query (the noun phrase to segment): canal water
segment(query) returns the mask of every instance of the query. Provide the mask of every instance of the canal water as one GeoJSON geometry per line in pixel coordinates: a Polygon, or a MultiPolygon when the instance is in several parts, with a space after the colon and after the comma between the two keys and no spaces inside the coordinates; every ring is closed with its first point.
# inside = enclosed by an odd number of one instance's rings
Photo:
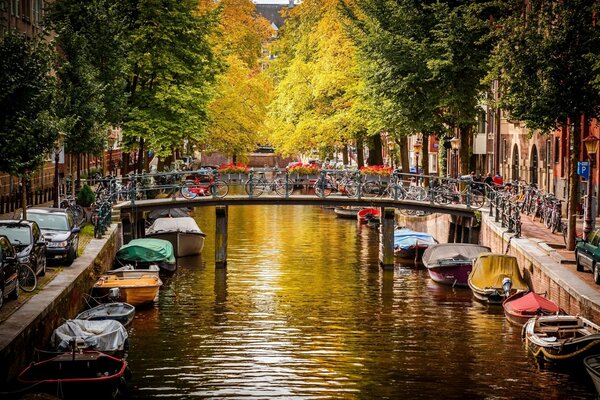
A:
{"type": "Polygon", "coordinates": [[[539,368],[527,354],[520,338],[520,329],[507,324],[500,307],[487,307],[473,301],[469,290],[444,287],[432,282],[424,269],[398,265],[391,271],[382,271],[378,265],[377,231],[357,225],[355,221],[337,219],[332,210],[301,206],[249,206],[229,208],[229,228],[228,265],[226,270],[216,270],[214,264],[215,208],[197,209],[194,215],[202,229],[208,234],[202,258],[181,259],[178,271],[166,280],[156,306],[137,312],[130,336],[129,361],[133,374],[129,398],[138,399],[164,397],[180,399],[203,398],[328,399],[593,399],[593,389],[584,369],[564,372],[539,368]]]}

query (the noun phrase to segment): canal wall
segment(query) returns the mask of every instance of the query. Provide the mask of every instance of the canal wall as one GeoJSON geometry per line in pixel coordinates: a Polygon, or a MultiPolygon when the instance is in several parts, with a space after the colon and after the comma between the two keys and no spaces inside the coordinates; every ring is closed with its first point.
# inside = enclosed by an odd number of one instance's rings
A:
{"type": "Polygon", "coordinates": [[[515,256],[524,277],[532,289],[537,293],[546,293],[548,298],[555,302],[569,314],[587,317],[597,323],[600,322],[600,292],[597,288],[591,286],[577,275],[574,264],[566,264],[564,258],[553,249],[539,239],[522,238],[515,238],[496,222],[486,211],[482,211],[481,243],[490,247],[494,252],[505,253],[515,256]]]}
{"type": "Polygon", "coordinates": [[[84,253],[69,267],[62,267],[55,278],[51,281],[34,296],[28,300],[7,319],[0,326],[0,387],[6,387],[30,361],[35,360],[37,356],[35,349],[46,349],[53,330],[66,320],[75,317],[85,306],[85,296],[89,293],[98,276],[110,269],[117,251],[121,247],[122,239],[120,224],[113,224],[109,229],[103,239],[92,239],[85,249],[84,253]]]}
{"type": "Polygon", "coordinates": [[[427,232],[435,238],[441,243],[446,243],[449,237],[451,224],[453,217],[447,214],[438,214],[438,213],[421,216],[408,215],[401,213],[396,213],[396,222],[399,227],[406,227],[421,232],[427,232]]]}

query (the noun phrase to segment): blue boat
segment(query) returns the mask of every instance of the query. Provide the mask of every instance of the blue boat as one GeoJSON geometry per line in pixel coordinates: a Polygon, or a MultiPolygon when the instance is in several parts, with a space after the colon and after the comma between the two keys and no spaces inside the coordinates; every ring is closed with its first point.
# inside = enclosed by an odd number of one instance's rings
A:
{"type": "Polygon", "coordinates": [[[413,260],[420,263],[422,258],[423,252],[431,245],[437,244],[437,242],[429,233],[415,231],[408,228],[399,228],[394,231],[394,255],[399,258],[413,260]]]}

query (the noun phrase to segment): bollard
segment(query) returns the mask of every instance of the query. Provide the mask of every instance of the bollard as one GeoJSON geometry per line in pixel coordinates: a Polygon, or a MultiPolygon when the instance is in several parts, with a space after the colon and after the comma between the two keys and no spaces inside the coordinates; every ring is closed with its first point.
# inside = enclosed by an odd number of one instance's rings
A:
{"type": "Polygon", "coordinates": [[[215,247],[215,268],[225,268],[227,264],[227,239],[228,217],[228,206],[217,206],[215,210],[216,212],[216,224],[215,247]]]}
{"type": "Polygon", "coordinates": [[[395,209],[391,208],[382,208],[381,211],[382,218],[380,226],[380,241],[379,256],[380,266],[384,269],[394,269],[394,235],[395,213],[395,209]]]}

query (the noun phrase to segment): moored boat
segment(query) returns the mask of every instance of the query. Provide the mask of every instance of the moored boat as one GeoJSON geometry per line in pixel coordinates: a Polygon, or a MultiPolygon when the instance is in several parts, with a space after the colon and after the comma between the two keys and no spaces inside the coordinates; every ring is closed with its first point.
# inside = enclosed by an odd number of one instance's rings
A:
{"type": "Polygon", "coordinates": [[[338,218],[347,219],[356,219],[358,213],[361,209],[361,207],[347,206],[339,206],[341,207],[336,207],[334,208],[334,212],[338,218]]]}
{"type": "Polygon", "coordinates": [[[531,318],[525,323],[522,333],[528,349],[538,361],[560,364],[570,361],[580,361],[586,356],[598,352],[600,348],[600,326],[581,316],[558,315],[531,318]]]}
{"type": "Polygon", "coordinates": [[[502,303],[505,315],[508,321],[516,325],[523,326],[529,319],[537,316],[548,315],[564,314],[564,313],[557,304],[543,296],[531,291],[530,292],[522,291],[514,294],[505,299],[502,303]]]}
{"type": "Polygon", "coordinates": [[[117,260],[123,265],[128,264],[132,264],[138,267],[145,268],[152,264],[156,264],[162,269],[171,272],[176,270],[176,263],[173,246],[169,241],[155,238],[132,239],[128,244],[122,246],[118,251],[116,255],[117,260]]]}
{"type": "Polygon", "coordinates": [[[473,244],[449,243],[443,244],[436,244],[429,247],[424,251],[422,259],[424,265],[427,269],[431,279],[438,283],[456,286],[468,286],[468,277],[472,269],[473,262],[480,253],[490,252],[490,247],[473,244]]]}
{"type": "Polygon", "coordinates": [[[370,208],[364,208],[358,211],[357,216],[358,222],[361,223],[365,224],[371,219],[375,218],[379,218],[380,214],[380,210],[376,208],[368,207],[370,208]]]}
{"type": "Polygon", "coordinates": [[[113,275],[102,275],[94,285],[93,289],[95,294],[100,297],[107,296],[110,289],[115,288],[119,288],[119,297],[117,300],[136,306],[154,302],[158,294],[159,289],[162,284],[160,278],[153,274],[148,274],[135,278],[121,277],[113,275]]]}
{"type": "Polygon", "coordinates": [[[43,392],[54,395],[60,393],[62,399],[109,399],[118,397],[120,392],[124,389],[124,384],[127,377],[127,361],[96,351],[64,353],[50,359],[31,364],[20,373],[17,379],[20,384],[35,392],[43,392]]]}
{"type": "Polygon", "coordinates": [[[51,343],[54,348],[62,353],[71,349],[74,340],[78,343],[80,348],[86,350],[95,350],[106,354],[122,356],[127,349],[128,334],[124,326],[120,322],[113,320],[97,320],[97,321],[78,319],[68,320],[53,331],[51,338],[51,343]]]}
{"type": "Polygon", "coordinates": [[[408,228],[399,228],[394,231],[394,255],[399,258],[413,260],[419,264],[422,260],[422,256],[425,250],[430,246],[438,243],[429,233],[415,231],[408,228]]]}
{"type": "Polygon", "coordinates": [[[135,314],[135,307],[130,304],[122,302],[117,302],[115,303],[105,303],[84,311],[77,315],[75,319],[95,321],[102,320],[114,320],[119,322],[125,327],[129,326],[133,319],[135,314]]]}
{"type": "Polygon", "coordinates": [[[503,300],[512,294],[519,291],[526,291],[530,289],[522,276],[519,269],[516,257],[508,255],[492,253],[482,253],[476,259],[468,279],[468,285],[471,289],[475,298],[485,303],[494,304],[501,304],[503,300]]]}
{"type": "Polygon", "coordinates": [[[586,370],[590,376],[596,389],[597,394],[600,395],[600,354],[596,354],[589,356],[585,357],[583,361],[586,370]]]}
{"type": "Polygon", "coordinates": [[[180,217],[176,218],[157,218],[154,222],[146,231],[147,238],[153,238],[167,240],[173,245],[176,257],[181,257],[199,254],[203,248],[206,235],[198,226],[194,219],[190,217],[180,217]]]}
{"type": "Polygon", "coordinates": [[[128,264],[118,268],[107,271],[106,274],[111,275],[120,276],[118,277],[137,278],[143,276],[154,275],[159,276],[160,269],[157,265],[153,264],[149,265],[147,269],[141,268],[136,268],[132,265],[128,264]]]}

